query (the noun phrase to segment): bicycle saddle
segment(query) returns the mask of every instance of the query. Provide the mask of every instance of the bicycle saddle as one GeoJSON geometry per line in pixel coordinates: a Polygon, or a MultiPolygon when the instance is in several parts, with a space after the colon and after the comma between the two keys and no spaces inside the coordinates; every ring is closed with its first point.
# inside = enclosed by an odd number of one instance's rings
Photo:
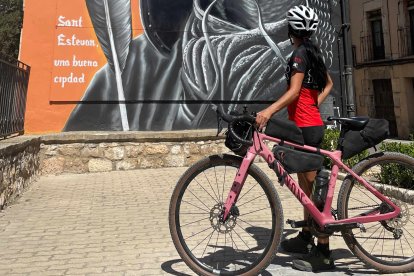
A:
{"type": "Polygon", "coordinates": [[[365,127],[369,120],[369,117],[354,117],[346,118],[332,117],[328,117],[327,121],[337,121],[343,125],[345,127],[350,128],[354,130],[361,130],[365,127]]]}

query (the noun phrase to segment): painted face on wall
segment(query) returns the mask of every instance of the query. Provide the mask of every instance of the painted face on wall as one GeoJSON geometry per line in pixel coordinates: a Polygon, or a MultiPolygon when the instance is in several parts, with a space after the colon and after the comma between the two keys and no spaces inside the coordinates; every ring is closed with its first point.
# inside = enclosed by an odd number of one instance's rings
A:
{"type": "MultiPolygon", "coordinates": [[[[141,19],[145,28],[145,36],[136,37],[131,43],[122,78],[125,94],[126,119],[131,130],[158,130],[212,128],[216,126],[216,118],[214,112],[209,108],[211,103],[222,106],[228,111],[240,109],[240,105],[249,104],[250,110],[261,109],[263,105],[276,100],[284,93],[286,86],[284,74],[287,61],[293,49],[287,36],[286,11],[294,5],[303,4],[302,0],[211,0],[141,0],[141,19]]],[[[93,101],[98,103],[84,105],[80,104],[73,112],[65,128],[67,130],[122,130],[120,108],[114,104],[106,104],[108,100],[116,101],[117,84],[109,67],[104,67],[94,78],[84,96],[83,101],[93,101]]],[[[330,11],[338,9],[336,1],[309,0],[309,4],[317,10],[320,15],[322,28],[315,34],[315,42],[319,43],[324,54],[327,67],[337,69],[337,62],[334,58],[334,48],[335,32],[330,11]]],[[[90,0],[97,2],[102,0],[90,0]]]]}

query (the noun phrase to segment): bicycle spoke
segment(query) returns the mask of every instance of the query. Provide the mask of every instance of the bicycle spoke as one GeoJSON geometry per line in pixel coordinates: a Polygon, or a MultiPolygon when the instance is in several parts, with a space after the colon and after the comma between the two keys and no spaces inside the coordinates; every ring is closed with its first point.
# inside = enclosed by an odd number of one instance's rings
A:
{"type": "Polygon", "coordinates": [[[202,259],[208,246],[214,233],[215,233],[215,230],[212,231],[214,232],[212,232],[208,241],[205,248],[204,249],[203,253],[202,253],[201,257],[202,259]]]}
{"type": "Polygon", "coordinates": [[[246,246],[250,251],[251,249],[247,244],[241,237],[234,228],[234,232],[239,238],[246,246]]]}
{"type": "Polygon", "coordinates": [[[214,189],[211,184],[210,181],[204,171],[203,173],[209,185],[213,192],[215,197],[217,197],[216,203],[219,203],[219,198],[215,193],[214,189]]]}
{"type": "Polygon", "coordinates": [[[395,248],[396,240],[394,240],[393,253],[392,262],[394,260],[395,252],[395,248]]]}
{"type": "MultiPolygon", "coordinates": [[[[383,256],[384,240],[385,239],[383,239],[381,251],[381,256],[383,256]]],[[[385,237],[385,233],[384,231],[383,238],[385,237]]]]}
{"type": "Polygon", "coordinates": [[[192,235],[188,237],[185,238],[187,239],[191,238],[206,231],[212,228],[211,227],[211,226],[203,230],[192,235]]]}
{"type": "Polygon", "coordinates": [[[207,212],[201,213],[187,212],[181,212],[181,215],[205,215],[206,213],[207,212]]]}
{"type": "MultiPolygon", "coordinates": [[[[211,236],[215,231],[214,229],[211,234],[207,235],[204,239],[197,244],[196,247],[195,247],[191,250],[193,251],[203,242],[210,236],[211,238],[211,236]]],[[[210,229],[209,227],[207,230],[210,229]]],[[[206,231],[201,231],[204,232],[206,231]]]]}
{"type": "Polygon", "coordinates": [[[412,252],[413,254],[414,252],[413,248],[412,248],[410,243],[408,241],[404,233],[403,234],[403,235],[412,252]]]}
{"type": "Polygon", "coordinates": [[[240,221],[247,224],[252,227],[256,227],[255,226],[247,222],[239,217],[238,216],[238,221],[240,221]]]}
{"type": "Polygon", "coordinates": [[[251,200],[240,205],[237,206],[240,207],[249,203],[253,201],[254,200],[255,200],[264,196],[267,196],[264,194],[259,196],[255,198],[254,198],[251,200]]]}
{"type": "Polygon", "coordinates": [[[206,217],[208,218],[204,218],[196,221],[194,221],[180,226],[183,227],[193,224],[194,224],[201,221],[205,220],[209,220],[209,217],[206,217]]]}
{"type": "Polygon", "coordinates": [[[246,233],[254,240],[255,240],[253,235],[249,233],[246,229],[242,228],[239,224],[236,225],[240,228],[246,233]]]}
{"type": "Polygon", "coordinates": [[[220,236],[220,235],[219,231],[218,233],[216,241],[216,244],[215,245],[213,254],[217,252],[216,251],[218,247],[217,244],[218,246],[218,240],[220,236]]]}
{"type": "Polygon", "coordinates": [[[401,238],[398,240],[400,241],[401,251],[404,258],[405,256],[404,252],[401,238]]]}
{"type": "Polygon", "coordinates": [[[352,197],[350,197],[350,198],[359,202],[363,204],[365,203],[360,200],[356,199],[352,197]]]}
{"type": "Polygon", "coordinates": [[[224,178],[223,183],[222,198],[223,200],[222,201],[224,202],[224,189],[225,191],[224,185],[226,182],[226,176],[227,166],[225,166],[224,169],[224,178]]]}
{"type": "Polygon", "coordinates": [[[255,213],[263,210],[269,209],[269,207],[267,207],[253,211],[240,215],[241,216],[245,216],[249,214],[255,213]]]}
{"type": "MultiPolygon", "coordinates": [[[[374,202],[376,203],[378,202],[373,199],[365,192],[360,188],[357,186],[356,187],[358,190],[359,190],[366,196],[374,202]]],[[[364,188],[366,189],[365,186],[364,188]]],[[[355,187],[355,185],[353,186],[355,187]]]]}
{"type": "Polygon", "coordinates": [[[403,229],[414,239],[413,235],[409,232],[403,227],[401,228],[403,229]]]}
{"type": "Polygon", "coordinates": [[[217,176],[216,168],[214,166],[214,171],[216,182],[217,187],[217,191],[219,202],[223,202],[223,200],[224,199],[220,198],[220,193],[218,181],[217,176]]]}
{"type": "Polygon", "coordinates": [[[241,199],[251,191],[251,190],[257,186],[257,184],[252,187],[238,199],[239,203],[241,199]]]}
{"type": "Polygon", "coordinates": [[[369,238],[371,238],[382,226],[381,224],[369,237],[365,239],[363,243],[360,243],[362,246],[364,242],[365,243],[368,239],[369,238]]]}
{"type": "Polygon", "coordinates": [[[198,201],[202,203],[202,205],[204,205],[207,209],[208,211],[209,208],[206,204],[195,195],[194,195],[193,191],[192,193],[190,189],[189,191],[198,201]]]}
{"type": "MultiPolygon", "coordinates": [[[[377,239],[375,243],[373,248],[371,249],[370,254],[371,254],[377,243],[378,243],[379,239],[377,239]]],[[[385,229],[383,228],[380,233],[380,236],[384,230],[385,232],[385,229]]]]}
{"type": "MultiPolygon", "coordinates": [[[[199,186],[212,198],[214,202],[219,203],[219,201],[210,194],[204,187],[200,184],[199,183],[196,179],[194,179],[195,181],[198,185],[199,186]]],[[[212,189],[211,185],[210,183],[210,186],[212,189]]],[[[213,191],[214,193],[214,190],[213,191]]]]}
{"type": "Polygon", "coordinates": [[[204,209],[200,207],[196,206],[196,205],[184,200],[182,200],[182,202],[190,205],[200,210],[204,211],[208,213],[210,212],[208,209],[208,207],[204,204],[205,208],[206,206],[207,208],[207,210],[204,209]]]}

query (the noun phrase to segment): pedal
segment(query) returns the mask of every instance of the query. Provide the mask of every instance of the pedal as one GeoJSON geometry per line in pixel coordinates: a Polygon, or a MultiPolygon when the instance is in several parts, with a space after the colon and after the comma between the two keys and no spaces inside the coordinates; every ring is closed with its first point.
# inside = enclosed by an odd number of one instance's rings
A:
{"type": "Polygon", "coordinates": [[[292,227],[290,228],[300,228],[308,226],[308,222],[304,220],[302,221],[296,221],[288,219],[286,222],[288,224],[292,227]]]}

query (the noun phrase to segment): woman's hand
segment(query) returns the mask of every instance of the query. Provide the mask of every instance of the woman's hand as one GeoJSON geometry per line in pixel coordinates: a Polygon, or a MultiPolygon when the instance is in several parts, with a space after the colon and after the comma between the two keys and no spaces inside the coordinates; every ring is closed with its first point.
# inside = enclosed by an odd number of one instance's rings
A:
{"type": "Polygon", "coordinates": [[[256,123],[260,131],[261,130],[267,125],[267,123],[273,114],[272,110],[266,109],[258,113],[257,114],[256,119],[256,123]]]}

